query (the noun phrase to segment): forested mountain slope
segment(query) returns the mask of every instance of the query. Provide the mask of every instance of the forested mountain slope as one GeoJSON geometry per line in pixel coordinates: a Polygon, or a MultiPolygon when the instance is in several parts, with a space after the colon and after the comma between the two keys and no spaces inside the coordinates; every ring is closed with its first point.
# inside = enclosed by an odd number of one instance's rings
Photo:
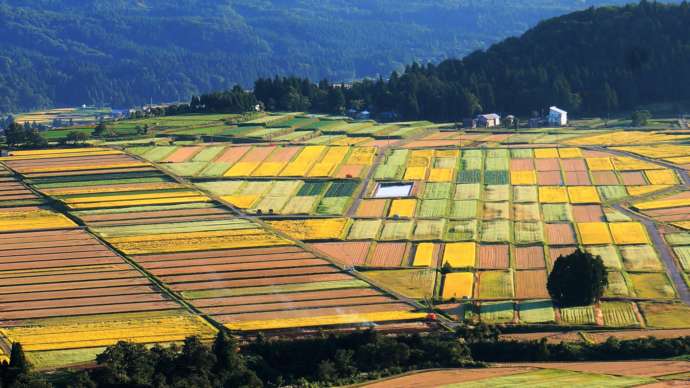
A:
{"type": "Polygon", "coordinates": [[[483,111],[526,115],[556,105],[576,114],[605,114],[634,109],[641,105],[690,100],[690,29],[690,5],[686,2],[676,5],[646,2],[633,5],[592,8],[544,21],[518,38],[509,38],[483,51],[477,51],[461,59],[445,60],[438,64],[408,66],[402,74],[393,74],[386,80],[356,82],[352,89],[342,91],[314,84],[305,88],[305,81],[297,79],[263,79],[256,82],[255,96],[272,110],[313,110],[334,113],[353,106],[365,107],[376,115],[385,112],[395,112],[400,118],[442,121],[462,119],[483,111]]]}
{"type": "Polygon", "coordinates": [[[426,62],[461,56],[507,37],[520,33],[544,18],[602,3],[621,3],[625,0],[447,0],[430,2],[421,0],[374,0],[358,1],[336,0],[114,0],[0,0],[0,113],[40,107],[100,103],[123,107],[144,102],[186,99],[192,94],[225,88],[237,83],[247,87],[259,76],[290,74],[316,79],[347,80],[384,74],[413,61],[426,62]]]}

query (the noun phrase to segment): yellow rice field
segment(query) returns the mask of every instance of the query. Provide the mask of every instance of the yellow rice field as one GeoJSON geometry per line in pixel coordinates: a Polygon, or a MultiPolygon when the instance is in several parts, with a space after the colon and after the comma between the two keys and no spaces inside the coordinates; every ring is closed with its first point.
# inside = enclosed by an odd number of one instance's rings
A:
{"type": "Polygon", "coordinates": [[[200,317],[187,314],[173,315],[159,315],[151,312],[149,317],[137,316],[131,319],[119,319],[115,316],[106,317],[102,320],[88,319],[70,318],[63,320],[59,318],[55,318],[44,320],[24,326],[0,329],[0,332],[12,342],[21,342],[25,351],[41,351],[109,346],[121,340],[144,344],[183,341],[187,336],[196,335],[204,339],[211,339],[217,331],[200,317]]]}
{"type": "Polygon", "coordinates": [[[307,146],[298,154],[296,158],[285,167],[279,176],[294,176],[298,177],[305,176],[311,168],[319,159],[322,153],[326,150],[326,146],[307,146]]]}
{"type": "Polygon", "coordinates": [[[34,208],[16,208],[11,210],[0,210],[0,232],[6,232],[45,229],[57,229],[77,227],[75,223],[63,215],[46,209],[34,208]]]}
{"type": "Polygon", "coordinates": [[[413,217],[415,213],[417,199],[396,199],[391,202],[391,205],[389,211],[389,216],[397,215],[401,217],[413,217]]]}
{"type": "Polygon", "coordinates": [[[105,202],[104,199],[108,202],[127,201],[154,199],[180,197],[189,197],[199,195],[198,191],[188,191],[163,192],[143,194],[134,194],[116,195],[104,197],[102,196],[86,197],[68,198],[62,200],[67,204],[84,203],[105,202]]]}
{"type": "Polygon", "coordinates": [[[616,222],[614,223],[610,223],[609,226],[614,242],[619,245],[638,244],[646,244],[650,242],[646,231],[643,225],[637,222],[616,222]]]}
{"type": "Polygon", "coordinates": [[[539,201],[542,203],[568,203],[568,193],[565,187],[555,186],[539,186],[539,201]]]}
{"type": "Polygon", "coordinates": [[[565,158],[563,159],[572,158],[581,158],[583,157],[582,150],[578,148],[559,148],[558,151],[560,158],[565,158]]]}
{"type": "Polygon", "coordinates": [[[679,207],[690,206],[690,198],[683,198],[679,199],[662,200],[664,199],[642,202],[635,204],[635,208],[636,207],[641,210],[646,210],[661,209],[679,207]]]}
{"type": "Polygon", "coordinates": [[[427,267],[431,265],[433,259],[434,245],[433,243],[421,243],[417,246],[413,262],[413,266],[418,267],[427,267]]]}
{"type": "Polygon", "coordinates": [[[404,177],[404,180],[425,180],[426,178],[426,173],[427,169],[428,168],[419,166],[419,167],[415,166],[411,166],[406,169],[404,177]]]}
{"type": "Polygon", "coordinates": [[[433,182],[449,182],[453,181],[454,177],[454,169],[448,168],[432,168],[430,171],[428,181],[433,182]]]}
{"type": "Polygon", "coordinates": [[[130,162],[128,163],[120,163],[101,165],[89,165],[73,166],[51,167],[46,167],[24,168],[21,169],[22,173],[27,174],[49,172],[68,172],[88,170],[105,169],[130,168],[139,167],[143,167],[150,166],[150,163],[136,162],[130,162]]]}
{"type": "Polygon", "coordinates": [[[203,238],[189,238],[181,237],[175,240],[139,241],[131,242],[113,243],[113,245],[124,253],[133,255],[142,254],[185,252],[220,249],[233,249],[259,247],[266,247],[288,245],[292,245],[292,243],[284,239],[274,235],[266,233],[236,236],[219,236],[203,238]]]}
{"type": "Polygon", "coordinates": [[[536,184],[537,180],[535,171],[511,171],[511,183],[514,185],[532,185],[536,184]]]}
{"type": "Polygon", "coordinates": [[[578,204],[597,204],[601,202],[599,195],[595,187],[589,186],[575,186],[573,187],[568,187],[567,189],[570,200],[571,203],[578,204]]]}
{"type": "Polygon", "coordinates": [[[458,273],[449,273],[445,275],[442,297],[443,299],[460,298],[471,298],[473,289],[474,275],[472,272],[462,272],[458,273]]]}
{"type": "Polygon", "coordinates": [[[659,191],[668,189],[672,186],[669,185],[648,185],[644,186],[627,186],[626,188],[628,192],[631,196],[642,196],[659,191]]]}
{"type": "Polygon", "coordinates": [[[253,171],[258,167],[258,163],[250,162],[237,162],[227,171],[225,172],[224,176],[229,177],[237,177],[250,176],[253,171]]]}
{"type": "Polygon", "coordinates": [[[646,170],[645,174],[647,178],[652,185],[673,185],[678,184],[678,179],[674,171],[670,170],[646,170]]]}
{"type": "Polygon", "coordinates": [[[557,158],[559,157],[559,153],[558,149],[554,148],[536,148],[538,149],[534,149],[534,154],[535,158],[541,159],[546,158],[557,158]]]}
{"type": "Polygon", "coordinates": [[[349,222],[347,218],[334,218],[330,219],[317,219],[295,220],[273,221],[267,223],[277,230],[299,240],[337,239],[341,238],[349,222]]]}
{"type": "Polygon", "coordinates": [[[607,224],[603,222],[588,222],[586,223],[578,223],[577,226],[581,241],[583,245],[612,244],[612,239],[607,224]]]}
{"type": "Polygon", "coordinates": [[[238,208],[246,209],[251,207],[260,197],[260,195],[246,195],[224,196],[220,197],[222,201],[226,201],[238,208]]]}
{"type": "Polygon", "coordinates": [[[591,171],[613,171],[614,167],[612,163],[610,158],[606,157],[597,157],[593,158],[586,158],[586,162],[588,167],[591,171]]]}
{"type": "Polygon", "coordinates": [[[252,331],[287,328],[328,326],[361,323],[367,323],[405,321],[421,319],[426,317],[426,313],[398,311],[392,311],[388,312],[376,312],[356,314],[346,314],[327,316],[315,316],[296,318],[239,322],[228,323],[224,325],[231,330],[248,331],[252,331]]]}
{"type": "Polygon", "coordinates": [[[447,263],[454,268],[466,268],[475,266],[476,256],[476,243],[472,242],[461,242],[457,243],[449,243],[445,245],[443,257],[443,264],[447,263]]]}

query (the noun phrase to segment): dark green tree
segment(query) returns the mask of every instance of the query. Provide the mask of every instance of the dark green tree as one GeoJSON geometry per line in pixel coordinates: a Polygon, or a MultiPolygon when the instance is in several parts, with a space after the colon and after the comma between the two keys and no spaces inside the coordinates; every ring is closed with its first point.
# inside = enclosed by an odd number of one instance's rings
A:
{"type": "Polygon", "coordinates": [[[106,135],[107,131],[107,127],[105,123],[105,122],[102,121],[98,123],[94,129],[94,132],[93,132],[95,136],[100,137],[106,135]]]}
{"type": "Polygon", "coordinates": [[[11,147],[20,145],[26,143],[26,132],[23,126],[17,123],[13,122],[5,129],[4,133],[7,145],[11,147]]]}
{"type": "Polygon", "coordinates": [[[638,110],[634,112],[633,112],[631,116],[632,125],[636,127],[640,127],[645,126],[648,124],[648,120],[652,117],[651,113],[647,110],[638,110]]]}
{"type": "Polygon", "coordinates": [[[556,261],[547,281],[547,288],[551,297],[558,305],[566,307],[591,305],[599,300],[608,284],[607,272],[602,259],[587,252],[578,250],[566,256],[560,256],[556,261]]]}

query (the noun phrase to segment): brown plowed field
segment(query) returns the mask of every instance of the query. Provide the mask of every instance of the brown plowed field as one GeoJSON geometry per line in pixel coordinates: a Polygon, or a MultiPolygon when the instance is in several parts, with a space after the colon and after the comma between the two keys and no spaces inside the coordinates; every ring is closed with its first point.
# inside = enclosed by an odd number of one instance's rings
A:
{"type": "Polygon", "coordinates": [[[620,172],[621,177],[624,185],[646,185],[647,183],[643,173],[638,171],[632,172],[620,172]]]}
{"type": "MultiPolygon", "coordinates": [[[[76,252],[72,253],[50,254],[22,256],[10,258],[2,258],[1,261],[7,264],[12,263],[21,263],[44,262],[51,262],[57,265],[69,265],[73,264],[80,265],[84,265],[89,264],[88,260],[93,259],[101,259],[115,257],[109,252],[76,252]],[[76,260],[78,259],[81,261],[75,261],[70,264],[63,262],[57,263],[57,261],[68,260],[76,260]]],[[[118,262],[122,261],[119,257],[118,262]]]]}
{"type": "Polygon", "coordinates": [[[575,233],[572,226],[566,223],[561,224],[545,224],[546,237],[549,244],[554,245],[564,245],[575,244],[577,243],[575,233]]]}
{"type": "Polygon", "coordinates": [[[500,244],[496,245],[481,245],[479,248],[479,269],[507,269],[509,266],[510,257],[509,250],[509,246],[504,244],[500,244]]]}
{"type": "Polygon", "coordinates": [[[548,298],[549,296],[546,287],[547,276],[545,270],[527,270],[523,271],[515,271],[516,297],[520,299],[529,299],[548,298]]]}
{"type": "Polygon", "coordinates": [[[350,266],[363,265],[366,261],[371,244],[370,242],[343,242],[339,243],[323,243],[311,244],[311,247],[325,255],[336,260],[341,263],[350,266]]]}
{"type": "Polygon", "coordinates": [[[188,265],[184,267],[155,269],[150,271],[154,275],[159,276],[189,274],[216,272],[239,271],[248,271],[252,272],[265,269],[295,268],[300,267],[305,267],[329,265],[330,263],[322,259],[315,258],[315,259],[298,260],[276,261],[253,263],[223,264],[199,263],[192,265],[188,265]]]}
{"type": "Polygon", "coordinates": [[[383,217],[385,209],[386,203],[386,199],[367,199],[362,201],[361,201],[355,215],[358,217],[378,218],[383,217]]]}
{"type": "Polygon", "coordinates": [[[556,247],[550,246],[549,249],[549,256],[550,264],[553,265],[553,264],[559,256],[566,256],[578,249],[574,246],[560,247],[556,247]]]}
{"type": "Polygon", "coordinates": [[[36,195],[32,194],[25,194],[23,195],[0,195],[0,201],[23,200],[39,198],[36,195]]]}
{"type": "Polygon", "coordinates": [[[587,172],[587,167],[585,161],[582,159],[562,159],[561,164],[564,171],[571,172],[587,172]]]}
{"type": "Polygon", "coordinates": [[[85,237],[63,238],[59,240],[49,241],[40,242],[42,241],[27,241],[3,244],[0,248],[0,255],[7,251],[11,251],[15,252],[27,249],[34,250],[32,249],[47,247],[68,247],[81,246],[85,244],[93,246],[102,245],[97,241],[85,237]]]}
{"type": "Polygon", "coordinates": [[[27,242],[50,241],[60,240],[69,238],[70,239],[88,239],[93,238],[82,230],[75,229],[73,230],[57,230],[29,232],[8,233],[0,234],[0,241],[1,245],[5,245],[7,243],[27,242]],[[56,238],[57,235],[60,238],[56,238]]]}
{"type": "Polygon", "coordinates": [[[195,299],[193,304],[197,307],[234,306],[242,305],[283,302],[290,302],[314,300],[343,299],[357,297],[374,296],[381,295],[377,290],[366,288],[354,289],[332,290],[291,293],[287,293],[247,296],[235,297],[229,297],[202,299],[195,299]]]}
{"type": "Polygon", "coordinates": [[[296,268],[273,269],[249,271],[227,272],[215,272],[201,273],[198,271],[194,274],[160,276],[159,278],[166,283],[171,284],[186,282],[214,281],[219,280],[232,280],[265,278],[298,275],[307,275],[322,274],[339,273],[339,269],[330,265],[323,266],[296,268]]]}
{"type": "Polygon", "coordinates": [[[537,171],[560,171],[561,169],[559,162],[559,160],[554,158],[549,158],[551,159],[536,159],[535,162],[536,167],[537,171]]]}
{"type": "Polygon", "coordinates": [[[543,171],[538,173],[538,184],[541,185],[551,186],[552,185],[562,185],[563,183],[561,173],[560,171],[543,171]]]}
{"type": "Polygon", "coordinates": [[[266,147],[256,147],[252,148],[249,152],[242,157],[241,162],[259,163],[263,161],[275,150],[276,146],[270,146],[266,147]]]}
{"type": "Polygon", "coordinates": [[[531,368],[521,367],[503,367],[499,368],[463,369],[440,370],[415,373],[393,378],[385,379],[367,384],[361,385],[361,387],[372,388],[434,388],[447,385],[451,385],[498,377],[528,372],[532,370],[531,368]]]}
{"type": "Polygon", "coordinates": [[[17,311],[24,311],[36,309],[45,309],[86,306],[94,306],[112,304],[118,304],[165,301],[166,299],[160,294],[152,293],[147,294],[131,295],[122,295],[78,298],[32,301],[30,302],[24,301],[8,303],[0,303],[0,312],[17,311]]]}
{"type": "Polygon", "coordinates": [[[203,149],[203,147],[199,146],[195,146],[191,147],[182,147],[176,150],[171,154],[166,157],[163,161],[165,163],[177,163],[186,162],[203,149]]]}
{"type": "Polygon", "coordinates": [[[279,148],[265,160],[268,162],[289,162],[301,149],[301,147],[282,147],[284,148],[279,148]]]}
{"type": "Polygon", "coordinates": [[[249,265],[256,266],[265,264],[269,266],[277,262],[299,261],[307,259],[313,259],[317,257],[307,251],[300,253],[294,253],[278,254],[267,256],[255,256],[228,258],[222,258],[192,259],[171,261],[153,262],[141,263],[146,268],[152,270],[170,268],[183,268],[188,266],[209,265],[219,265],[230,264],[249,265]]]}
{"type": "Polygon", "coordinates": [[[45,269],[31,269],[23,270],[1,271],[0,274],[0,279],[6,279],[15,277],[30,276],[48,276],[66,274],[72,274],[85,273],[118,271],[131,269],[130,265],[123,263],[103,265],[96,265],[90,264],[78,266],[62,267],[53,267],[45,269]]]}
{"type": "Polygon", "coordinates": [[[385,303],[383,304],[377,304],[347,307],[333,307],[298,310],[290,310],[267,312],[251,313],[228,315],[218,315],[214,317],[222,323],[260,320],[267,320],[282,319],[297,318],[351,314],[358,314],[371,312],[394,311],[411,311],[410,305],[399,303],[385,303]]]}
{"type": "Polygon", "coordinates": [[[690,211],[690,207],[678,207],[674,208],[665,209],[651,210],[647,210],[643,212],[650,216],[655,217],[672,216],[681,214],[686,214],[690,211]]]}
{"type": "Polygon", "coordinates": [[[322,274],[278,277],[272,278],[245,279],[239,280],[201,282],[191,283],[184,283],[171,285],[171,289],[178,291],[207,290],[213,289],[242,287],[265,286],[288,284],[316,282],[329,281],[352,280],[351,276],[340,273],[334,273],[330,274],[322,274]]]}
{"type": "Polygon", "coordinates": [[[510,171],[530,171],[535,170],[535,167],[533,159],[512,159],[510,162],[510,171]]]}
{"type": "Polygon", "coordinates": [[[605,222],[604,214],[600,205],[572,205],[572,211],[573,217],[575,222],[605,222]]]}
{"type": "Polygon", "coordinates": [[[86,244],[86,240],[83,245],[77,246],[46,248],[24,249],[3,251],[0,255],[3,259],[0,260],[4,260],[4,258],[20,258],[26,256],[31,256],[45,254],[54,254],[78,252],[93,252],[91,253],[100,252],[98,253],[110,252],[106,247],[97,242],[91,242],[91,244],[86,244]]]}
{"type": "Polygon", "coordinates": [[[176,253],[144,255],[132,256],[138,262],[173,261],[200,258],[217,258],[221,257],[230,258],[238,258],[256,256],[263,257],[265,260],[270,258],[265,256],[272,256],[278,254],[304,252],[304,249],[296,246],[287,246],[283,247],[263,248],[236,249],[226,250],[203,251],[176,253]]]}
{"type": "Polygon", "coordinates": [[[35,310],[27,311],[5,312],[2,315],[2,319],[12,320],[25,319],[43,318],[61,316],[69,316],[99,314],[127,312],[150,311],[176,309],[180,307],[176,302],[168,301],[163,301],[159,302],[137,303],[130,303],[110,305],[90,306],[35,310]]]}
{"type": "Polygon", "coordinates": [[[251,147],[249,146],[240,146],[238,147],[229,147],[218,156],[215,161],[217,163],[225,163],[232,164],[236,162],[243,157],[245,153],[248,152],[251,147]]]}
{"type": "Polygon", "coordinates": [[[515,247],[516,257],[516,269],[541,269],[545,268],[545,262],[544,251],[542,246],[531,246],[527,247],[515,247]]]}
{"type": "Polygon", "coordinates": [[[316,300],[310,301],[292,301],[273,303],[233,306],[229,306],[204,308],[204,313],[215,315],[238,314],[274,311],[280,311],[301,309],[308,308],[324,308],[340,306],[356,306],[372,304],[388,303],[393,302],[393,299],[383,296],[369,296],[367,297],[355,297],[344,299],[316,300]]]}
{"type": "Polygon", "coordinates": [[[34,261],[30,260],[25,262],[5,263],[0,264],[0,271],[34,270],[57,268],[67,268],[77,266],[103,264],[115,264],[122,263],[122,259],[114,256],[104,256],[100,258],[88,258],[69,260],[52,260],[34,261]]]}
{"type": "Polygon", "coordinates": [[[361,165],[356,165],[347,164],[340,166],[335,175],[336,178],[340,178],[344,179],[352,177],[356,178],[361,176],[365,166],[361,165]]]}
{"type": "Polygon", "coordinates": [[[619,185],[618,177],[616,175],[613,171],[592,171],[592,177],[594,184],[599,185],[619,185]]]}
{"type": "Polygon", "coordinates": [[[91,297],[115,295],[134,295],[142,293],[153,293],[158,292],[148,285],[141,286],[126,286],[74,290],[58,291],[49,291],[14,294],[8,294],[0,295],[0,303],[57,299],[64,298],[70,298],[91,297]]]}
{"type": "Polygon", "coordinates": [[[86,281],[104,279],[124,279],[141,277],[141,273],[135,270],[129,270],[127,271],[120,271],[82,274],[68,275],[39,276],[7,278],[0,280],[0,287],[7,285],[17,286],[22,285],[32,285],[49,284],[61,282],[67,282],[86,281]]]}
{"type": "Polygon", "coordinates": [[[588,173],[585,171],[574,171],[572,172],[565,172],[565,181],[566,185],[573,186],[583,186],[592,185],[588,173]]]}
{"type": "Polygon", "coordinates": [[[118,286],[149,285],[148,279],[141,277],[140,278],[126,279],[120,279],[97,281],[85,281],[48,284],[12,286],[0,287],[0,294],[21,293],[25,292],[28,293],[42,291],[71,290],[118,286]]]}
{"type": "Polygon", "coordinates": [[[659,360],[657,361],[616,361],[582,362],[556,362],[534,363],[526,363],[508,364],[512,367],[533,367],[564,370],[588,373],[628,376],[651,377],[690,372],[690,362],[684,361],[671,361],[659,360]]]}
{"type": "Polygon", "coordinates": [[[399,267],[408,250],[408,243],[378,243],[375,247],[368,262],[368,265],[374,267],[399,267]]]}

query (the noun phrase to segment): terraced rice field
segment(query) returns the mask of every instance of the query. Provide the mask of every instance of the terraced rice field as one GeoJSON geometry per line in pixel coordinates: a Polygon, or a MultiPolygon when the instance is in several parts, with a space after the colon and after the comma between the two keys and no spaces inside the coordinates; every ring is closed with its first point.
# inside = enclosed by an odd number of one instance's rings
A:
{"type": "MultiPolygon", "coordinates": [[[[673,228],[664,232],[680,269],[689,273],[690,238],[677,231],[687,226],[688,194],[675,170],[635,157],[587,148],[608,143],[611,133],[511,134],[439,132],[431,126],[403,123],[384,125],[286,114],[265,116],[252,122],[212,130],[184,128],[178,135],[210,135],[222,138],[243,138],[244,144],[219,143],[130,147],[124,152],[103,147],[21,151],[0,160],[0,239],[7,241],[0,250],[4,259],[0,271],[0,306],[5,312],[0,327],[6,339],[30,342],[30,358],[50,366],[60,360],[83,360],[118,338],[130,338],[142,343],[173,342],[194,333],[210,339],[217,324],[239,332],[350,327],[423,321],[427,313],[399,299],[460,301],[463,316],[493,323],[671,327],[686,327],[690,320],[647,229],[632,217],[610,206],[622,202],[673,228]],[[609,286],[601,305],[566,309],[553,306],[546,291],[546,280],[556,258],[580,248],[601,256],[609,270],[609,286]],[[81,334],[48,343],[39,336],[40,329],[52,337],[63,330],[81,334]],[[108,313],[113,325],[100,327],[93,318],[108,313]],[[413,135],[423,135],[413,140],[398,142],[413,135]],[[31,249],[31,261],[21,251],[31,249]]],[[[641,144],[621,151],[650,154],[645,142],[672,142],[682,138],[660,132],[631,133],[629,144],[641,144]]],[[[682,166],[685,148],[676,144],[667,162],[682,166]]]]}
{"type": "MultiPolygon", "coordinates": [[[[146,343],[179,341],[192,334],[210,339],[216,330],[207,319],[234,330],[249,331],[307,327],[342,326],[419,320],[426,314],[416,312],[414,307],[373,288],[310,251],[250,220],[239,218],[229,209],[198,190],[186,187],[147,164],[133,170],[130,166],[99,168],[93,159],[93,151],[52,151],[24,153],[2,160],[8,167],[20,174],[30,187],[65,204],[69,217],[46,207],[0,207],[1,239],[7,240],[0,252],[4,259],[0,274],[6,285],[0,285],[0,306],[5,312],[0,323],[4,337],[11,341],[22,341],[26,349],[48,365],[56,361],[55,351],[72,353],[58,355],[66,360],[94,356],[83,349],[98,349],[123,339],[146,343]],[[94,322],[94,314],[115,314],[107,327],[94,322]],[[184,307],[183,301],[202,311],[208,318],[202,318],[184,307]],[[79,229],[69,216],[87,225],[89,232],[79,229]],[[71,337],[58,337],[62,331],[71,333],[71,337]],[[19,217],[30,222],[17,222],[19,217]]],[[[325,199],[348,195],[355,188],[346,182],[335,182],[323,188],[325,199]]],[[[348,225],[347,219],[310,222],[312,234],[348,225]]],[[[296,192],[304,188],[289,182],[270,188],[279,192],[292,188],[296,192]]],[[[292,233],[293,228],[304,229],[304,224],[280,221],[284,231],[292,233]]],[[[122,153],[108,152],[124,164],[135,160],[122,153]]],[[[194,150],[167,157],[182,158],[204,150],[194,150]]],[[[365,160],[368,154],[356,153],[356,161],[365,160]]],[[[432,272],[423,279],[435,279],[432,272]]]]}

